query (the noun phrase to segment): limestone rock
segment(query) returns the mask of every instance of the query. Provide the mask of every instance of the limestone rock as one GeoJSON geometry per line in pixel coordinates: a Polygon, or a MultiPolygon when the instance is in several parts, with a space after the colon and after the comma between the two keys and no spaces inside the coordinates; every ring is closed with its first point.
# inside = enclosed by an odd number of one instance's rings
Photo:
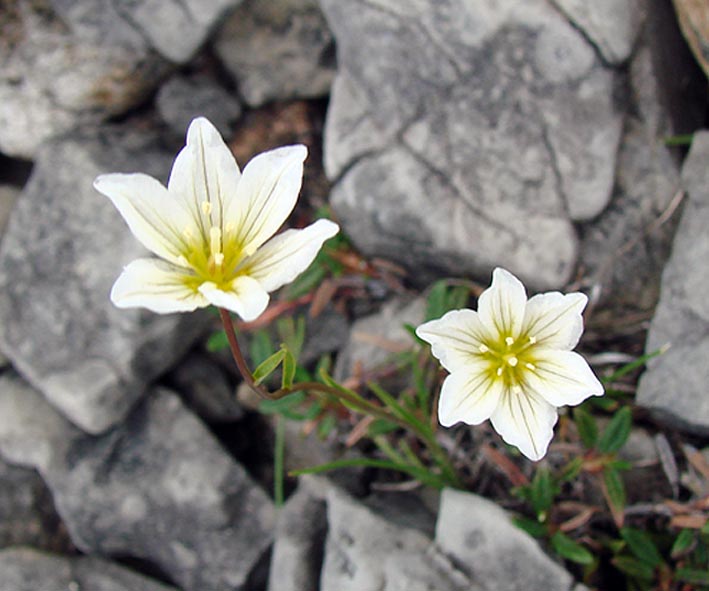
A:
{"type": "Polygon", "coordinates": [[[76,546],[84,552],[136,558],[155,565],[186,591],[220,591],[249,590],[251,574],[264,559],[271,542],[274,519],[273,505],[264,492],[256,486],[243,468],[232,460],[202,424],[186,409],[175,395],[166,390],[155,390],[122,424],[101,437],[82,434],[47,404],[37,392],[15,380],[11,384],[3,377],[0,382],[0,453],[13,461],[35,464],[51,491],[58,511],[65,523],[76,546]],[[33,451],[32,443],[44,452],[33,451]]]}
{"type": "Polygon", "coordinates": [[[682,184],[688,194],[672,249],[672,254],[663,273],[660,300],[651,324],[645,350],[650,353],[667,344],[672,347],[662,355],[648,362],[648,369],[641,378],[636,399],[637,403],[657,412],[659,416],[681,427],[705,434],[709,433],[709,399],[706,395],[706,384],[709,380],[709,366],[705,363],[709,352],[709,301],[705,296],[709,285],[703,262],[709,257],[709,239],[705,230],[709,226],[709,132],[697,132],[682,171],[682,184]]]}
{"type": "Polygon", "coordinates": [[[237,80],[240,93],[250,106],[259,106],[270,101],[324,96],[328,93],[335,72],[333,39],[319,6],[317,0],[247,0],[235,10],[216,38],[215,49],[222,62],[237,80]]]}
{"type": "Polygon", "coordinates": [[[411,3],[394,0],[341,2],[325,0],[321,3],[337,41],[339,68],[333,88],[326,127],[325,164],[328,175],[335,183],[331,201],[346,231],[366,254],[392,257],[420,273],[435,267],[457,274],[486,274],[495,264],[508,268],[533,288],[559,287],[568,280],[576,260],[578,245],[572,222],[591,219],[602,211],[610,198],[622,120],[612,97],[617,74],[605,67],[588,41],[547,2],[514,0],[470,2],[451,0],[433,3],[411,3]]]}
{"type": "Polygon", "coordinates": [[[437,524],[435,540],[440,549],[476,581],[480,581],[485,589],[503,589],[507,591],[525,591],[529,589],[544,589],[550,591],[570,591],[574,580],[569,573],[546,555],[533,538],[512,524],[506,512],[494,503],[479,496],[451,489],[443,490],[437,524]]]}
{"type": "Polygon", "coordinates": [[[156,96],[156,105],[161,116],[176,136],[183,137],[191,121],[198,116],[203,116],[210,120],[224,137],[229,137],[232,124],[238,119],[241,113],[241,105],[238,100],[225,89],[209,78],[203,76],[190,78],[181,76],[174,76],[161,86],[156,96]]]}
{"type": "Polygon", "coordinates": [[[647,8],[645,0],[598,0],[594,2],[585,2],[581,0],[553,0],[556,5],[567,15],[569,19],[585,33],[592,41],[605,60],[611,64],[618,65],[624,62],[630,57],[642,26],[647,8]]]}
{"type": "Polygon", "coordinates": [[[6,225],[8,219],[20,192],[19,189],[11,185],[0,185],[0,237],[1,237],[6,225]]]}
{"type": "Polygon", "coordinates": [[[49,142],[38,155],[34,170],[13,212],[0,251],[0,346],[18,370],[72,421],[88,432],[98,433],[120,421],[143,392],[147,383],[172,365],[203,330],[205,317],[199,314],[162,316],[135,309],[119,310],[110,303],[108,294],[123,265],[145,253],[109,200],[92,189],[92,181],[99,173],[143,171],[164,179],[170,170],[171,155],[164,153],[152,136],[104,129],[89,133],[77,133],[49,142]]]}
{"type": "Polygon", "coordinates": [[[41,552],[34,549],[18,547],[0,551],[0,588],[7,591],[77,591],[85,589],[92,591],[176,591],[175,588],[147,578],[109,561],[94,557],[76,556],[69,557],[41,552]]]}

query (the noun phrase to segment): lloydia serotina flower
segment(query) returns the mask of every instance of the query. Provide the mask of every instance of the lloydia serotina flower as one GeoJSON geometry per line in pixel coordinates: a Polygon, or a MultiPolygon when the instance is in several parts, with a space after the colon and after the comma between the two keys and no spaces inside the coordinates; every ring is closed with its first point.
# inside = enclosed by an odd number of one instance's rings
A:
{"type": "Polygon", "coordinates": [[[417,328],[416,335],[432,345],[432,353],[450,374],[444,381],[440,395],[438,413],[442,425],[451,426],[460,421],[474,426],[488,419],[506,442],[519,448],[524,455],[536,461],[545,455],[558,417],[556,408],[566,405],[577,405],[590,396],[603,395],[603,388],[584,359],[573,351],[583,331],[582,312],[588,302],[585,294],[552,292],[535,295],[528,301],[523,284],[509,272],[497,267],[493,273],[492,285],[479,296],[477,312],[469,309],[454,310],[417,328]]]}
{"type": "Polygon", "coordinates": [[[145,174],[109,174],[100,176],[93,182],[96,189],[111,199],[138,240],[159,258],[140,258],[128,264],[113,286],[110,299],[119,307],[144,307],[158,313],[185,312],[211,304],[234,312],[248,322],[263,313],[269,301],[269,293],[294,279],[310,265],[325,240],[335,235],[340,228],[329,220],[320,220],[303,229],[286,231],[272,238],[294,208],[302,184],[303,164],[308,151],[301,145],[283,147],[254,156],[241,173],[232,154],[213,125],[204,118],[196,118],[189,126],[186,145],[176,157],[167,186],[145,174]]]}

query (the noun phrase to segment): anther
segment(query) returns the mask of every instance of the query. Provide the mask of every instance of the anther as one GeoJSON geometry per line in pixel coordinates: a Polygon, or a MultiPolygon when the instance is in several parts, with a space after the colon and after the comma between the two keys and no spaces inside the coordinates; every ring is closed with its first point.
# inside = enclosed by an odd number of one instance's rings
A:
{"type": "Polygon", "coordinates": [[[511,367],[515,367],[518,363],[518,360],[514,355],[507,360],[507,362],[511,367]]]}
{"type": "Polygon", "coordinates": [[[530,363],[526,363],[526,368],[533,371],[536,370],[536,366],[534,364],[530,363]]]}
{"type": "Polygon", "coordinates": [[[205,216],[209,216],[211,214],[212,210],[212,206],[211,202],[207,201],[202,201],[201,206],[202,210],[205,216]]]}
{"type": "Polygon", "coordinates": [[[511,337],[509,336],[505,338],[505,341],[508,346],[510,346],[514,344],[514,339],[511,337]]]}
{"type": "Polygon", "coordinates": [[[484,353],[482,354],[489,352],[489,348],[487,345],[483,344],[481,344],[478,349],[479,349],[480,353],[484,353]]]}
{"type": "Polygon", "coordinates": [[[530,344],[535,344],[537,342],[537,338],[533,336],[530,336],[529,339],[530,344]]]}
{"type": "Polygon", "coordinates": [[[514,387],[513,385],[512,391],[514,394],[518,394],[522,392],[522,388],[517,385],[515,385],[514,387]]]}
{"type": "Polygon", "coordinates": [[[498,367],[497,371],[497,375],[498,377],[502,376],[503,372],[503,368],[502,367],[498,367]]]}
{"type": "Polygon", "coordinates": [[[224,261],[224,254],[220,252],[221,253],[215,253],[213,256],[215,265],[218,267],[221,267],[224,261]]]}

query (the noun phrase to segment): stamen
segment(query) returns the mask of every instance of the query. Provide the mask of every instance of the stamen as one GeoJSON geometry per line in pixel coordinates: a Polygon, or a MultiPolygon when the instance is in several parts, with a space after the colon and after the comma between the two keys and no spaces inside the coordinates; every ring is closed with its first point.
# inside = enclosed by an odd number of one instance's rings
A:
{"type": "Polygon", "coordinates": [[[526,368],[533,371],[536,370],[536,366],[534,364],[530,363],[526,363],[526,368]]]}
{"type": "Polygon", "coordinates": [[[533,336],[530,336],[529,339],[530,344],[535,344],[537,342],[537,338],[533,336]]]}
{"type": "Polygon", "coordinates": [[[496,372],[498,377],[502,376],[503,370],[503,368],[502,367],[498,367],[497,372],[496,372]]]}
{"type": "Polygon", "coordinates": [[[514,355],[507,360],[508,364],[512,367],[514,367],[518,364],[518,360],[514,355]]]}
{"type": "Polygon", "coordinates": [[[212,206],[211,202],[207,201],[202,201],[201,206],[202,210],[205,216],[209,216],[211,214],[212,210],[212,206]]]}
{"type": "Polygon", "coordinates": [[[221,252],[221,230],[213,226],[210,230],[210,247],[212,254],[216,255],[221,252]]]}
{"type": "Polygon", "coordinates": [[[220,252],[221,253],[215,253],[213,256],[215,265],[218,267],[221,267],[224,261],[224,254],[220,252]]]}
{"type": "Polygon", "coordinates": [[[505,341],[508,346],[510,346],[514,344],[514,339],[511,337],[509,336],[505,338],[505,341]]]}
{"type": "Polygon", "coordinates": [[[483,344],[481,344],[478,349],[479,349],[480,353],[484,353],[482,354],[489,352],[489,348],[487,345],[483,344]]]}
{"type": "Polygon", "coordinates": [[[522,390],[520,386],[518,385],[516,385],[512,387],[512,390],[513,394],[518,394],[522,392],[522,390]]]}

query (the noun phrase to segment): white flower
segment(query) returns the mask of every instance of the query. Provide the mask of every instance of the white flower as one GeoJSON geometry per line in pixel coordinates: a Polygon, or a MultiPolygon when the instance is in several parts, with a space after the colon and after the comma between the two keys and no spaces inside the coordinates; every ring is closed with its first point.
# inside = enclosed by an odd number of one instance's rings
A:
{"type": "Polygon", "coordinates": [[[109,174],[100,176],[93,182],[96,189],[111,199],[138,240],[160,258],[140,258],[128,264],[113,286],[110,299],[119,307],[144,307],[158,313],[185,312],[211,304],[235,312],[246,321],[255,320],[267,306],[270,292],[293,280],[310,265],[325,240],[335,235],[340,228],[329,220],[320,220],[302,230],[288,230],[272,238],[294,208],[301,185],[306,149],[303,145],[288,146],[260,154],[251,160],[241,173],[232,154],[213,125],[204,118],[196,118],[189,126],[186,145],[175,159],[167,187],[146,174],[109,174]]]}
{"type": "Polygon", "coordinates": [[[519,448],[524,455],[536,461],[545,455],[558,417],[556,408],[565,405],[577,405],[590,396],[603,395],[603,388],[584,359],[573,351],[583,331],[582,313],[588,298],[580,293],[563,294],[552,292],[536,295],[527,301],[525,289],[519,280],[507,271],[497,267],[493,273],[492,285],[479,296],[477,311],[465,309],[448,312],[440,319],[425,323],[417,328],[416,335],[432,345],[432,353],[450,373],[443,383],[438,408],[439,419],[442,425],[451,426],[459,421],[475,426],[489,418],[493,426],[506,442],[519,448]]]}

